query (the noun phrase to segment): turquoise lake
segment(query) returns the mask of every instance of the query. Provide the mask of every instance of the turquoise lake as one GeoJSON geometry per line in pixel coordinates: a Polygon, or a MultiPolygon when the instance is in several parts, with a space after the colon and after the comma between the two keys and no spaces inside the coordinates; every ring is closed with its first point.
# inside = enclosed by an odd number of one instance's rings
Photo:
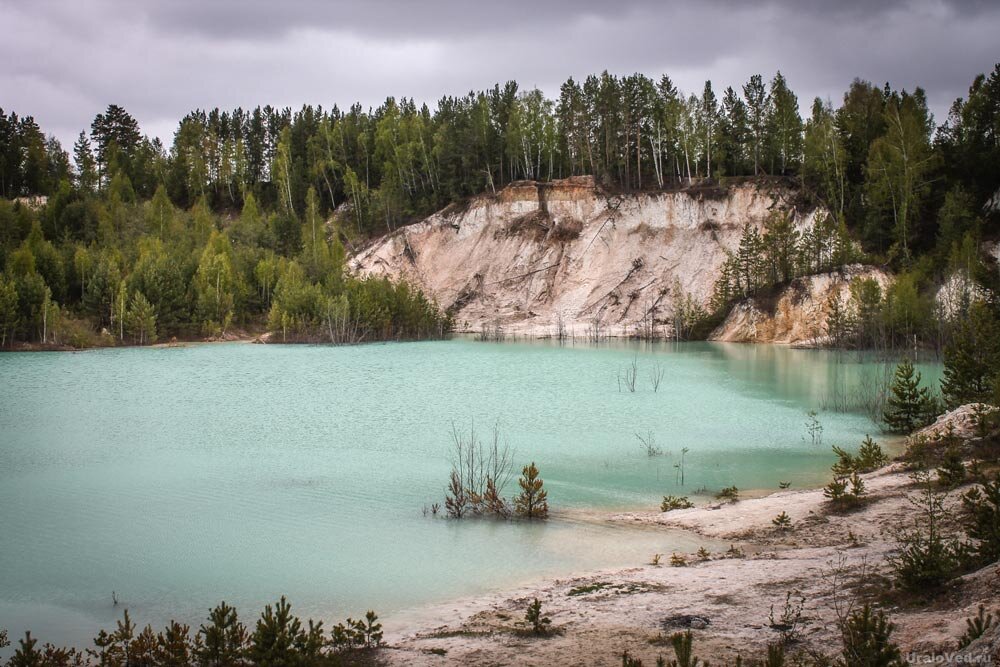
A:
{"type": "MultiPolygon", "coordinates": [[[[701,343],[562,345],[547,341],[496,344],[456,340],[343,347],[210,344],[181,347],[0,355],[0,623],[15,639],[28,628],[43,641],[84,645],[127,607],[136,621],[160,629],[172,617],[197,627],[220,599],[236,605],[250,624],[264,604],[285,593],[299,614],[332,621],[373,608],[388,622],[435,603],[594,568],[640,565],[656,553],[697,549],[701,541],[687,534],[604,524],[600,513],[616,509],[654,509],[664,494],[707,494],[734,483],[741,489],[776,489],[782,480],[801,487],[827,479],[832,443],[855,449],[866,433],[879,434],[865,414],[830,409],[880,371],[855,355],[774,347],[701,343]],[[514,450],[517,467],[536,461],[555,516],[547,524],[425,517],[423,507],[442,501],[450,467],[451,428],[467,429],[473,422],[484,437],[497,422],[514,450]],[[635,436],[652,432],[664,455],[648,457],[635,436]],[[805,427],[809,410],[818,410],[823,443],[815,443],[805,427]],[[639,372],[635,392],[629,392],[617,379],[635,361],[639,372]],[[649,376],[658,364],[664,374],[657,392],[649,376]],[[683,486],[675,467],[685,446],[683,486]]],[[[937,377],[938,368],[928,366],[924,377],[937,377]]]]}

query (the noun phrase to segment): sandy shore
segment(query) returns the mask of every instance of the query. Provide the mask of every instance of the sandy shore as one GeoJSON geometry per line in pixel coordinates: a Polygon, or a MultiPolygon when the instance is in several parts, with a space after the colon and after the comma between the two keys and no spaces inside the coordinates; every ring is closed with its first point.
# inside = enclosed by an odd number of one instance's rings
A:
{"type": "MultiPolygon", "coordinates": [[[[384,658],[391,665],[619,665],[625,649],[651,666],[658,655],[674,658],[666,638],[678,630],[694,629],[696,654],[717,664],[736,657],[757,658],[765,646],[780,637],[769,621],[771,606],[780,617],[788,593],[805,598],[796,648],[833,654],[841,643],[836,629],[837,607],[856,597],[852,589],[878,595],[887,589],[885,556],[894,548],[889,529],[909,522],[917,490],[908,473],[897,464],[863,476],[871,499],[864,507],[849,514],[830,514],[821,490],[781,491],[768,496],[669,512],[634,512],[611,515],[606,520],[685,529],[706,538],[706,542],[731,542],[743,555],[714,552],[707,559],[688,552],[685,566],[670,566],[671,553],[665,555],[660,564],[583,574],[505,593],[463,601],[431,610],[419,626],[404,632],[390,632],[384,658]],[[554,631],[541,638],[526,633],[523,620],[528,602],[538,597],[554,631]],[[784,511],[792,520],[792,529],[782,530],[772,524],[773,517],[784,511]]],[[[964,619],[975,614],[978,604],[1000,597],[1000,568],[994,565],[964,577],[956,588],[935,600],[933,607],[899,603],[888,607],[897,626],[894,638],[905,651],[928,652],[951,650],[966,627],[964,619]]],[[[637,553],[637,562],[650,556],[637,553]]]]}

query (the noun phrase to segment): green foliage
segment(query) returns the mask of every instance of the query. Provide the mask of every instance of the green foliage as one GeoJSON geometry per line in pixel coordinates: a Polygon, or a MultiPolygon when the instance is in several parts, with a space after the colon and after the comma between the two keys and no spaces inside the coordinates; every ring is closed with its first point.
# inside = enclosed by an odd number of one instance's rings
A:
{"type": "Polygon", "coordinates": [[[962,496],[962,503],[965,514],[964,522],[966,532],[973,541],[972,549],[980,563],[988,563],[1000,560],[1000,475],[993,480],[984,482],[981,486],[971,489],[962,496]]]}
{"type": "MultiPolygon", "coordinates": [[[[348,619],[334,627],[329,639],[324,634],[322,623],[309,620],[304,622],[293,614],[287,601],[283,596],[275,606],[265,606],[251,634],[238,620],[236,610],[223,603],[211,611],[207,621],[193,637],[188,626],[172,621],[158,634],[148,625],[139,630],[126,610],[112,632],[101,630],[85,654],[73,649],[57,648],[49,644],[39,648],[37,640],[28,633],[7,665],[21,667],[78,667],[82,665],[99,665],[105,667],[127,667],[131,665],[150,667],[243,667],[247,665],[301,667],[325,665],[354,664],[348,652],[372,651],[382,646],[383,634],[377,615],[371,610],[360,620],[348,619]]],[[[5,632],[0,631],[0,649],[7,645],[5,632]]]]}
{"type": "Polygon", "coordinates": [[[223,602],[210,611],[207,624],[202,624],[199,629],[193,653],[201,664],[214,665],[221,667],[234,667],[240,664],[248,637],[245,626],[239,621],[237,610],[223,602]]]}
{"type": "Polygon", "coordinates": [[[543,481],[539,476],[539,472],[534,462],[523,468],[521,476],[518,481],[521,491],[515,500],[515,512],[517,516],[529,519],[546,519],[548,515],[547,492],[543,487],[543,481]]]}
{"type": "Polygon", "coordinates": [[[966,480],[967,472],[960,451],[954,447],[949,447],[943,456],[941,464],[937,469],[938,479],[941,485],[947,488],[953,488],[962,484],[966,480]]]}
{"type": "Polygon", "coordinates": [[[157,341],[155,309],[141,292],[136,292],[130,301],[126,315],[125,325],[126,331],[130,333],[135,343],[142,345],[157,341]]]}
{"type": "Polygon", "coordinates": [[[870,472],[887,464],[889,459],[878,444],[867,434],[865,439],[860,446],[857,454],[853,455],[849,452],[835,445],[832,448],[838,459],[831,467],[834,476],[845,477],[855,473],[861,473],[870,472]]]}
{"type": "MultiPolygon", "coordinates": [[[[983,205],[1000,183],[1000,151],[993,136],[1000,119],[1000,66],[976,78],[935,134],[923,90],[899,91],[855,79],[838,108],[817,99],[804,126],[796,94],[780,71],[769,79],[759,74],[719,95],[708,81],[692,95],[679,91],[669,77],[597,75],[564,82],[556,100],[512,82],[440,100],[433,108],[394,96],[368,112],[362,106],[289,109],[262,106],[251,109],[193,111],[180,120],[169,148],[144,136],[134,117],[118,105],[109,105],[75,141],[71,156],[30,117],[0,111],[0,199],[48,194],[48,203],[41,212],[5,201],[0,206],[0,261],[22,295],[18,321],[6,334],[19,340],[41,340],[45,310],[38,307],[45,287],[62,314],[92,317],[94,329],[113,326],[111,304],[121,279],[153,305],[160,335],[226,332],[230,326],[261,325],[272,311],[270,296],[281,273],[270,266],[258,282],[254,270],[268,254],[302,266],[307,284],[321,287],[324,298],[307,317],[284,309],[272,318],[275,332],[308,326],[295,339],[344,340],[438,336],[448,323],[429,317],[435,306],[403,298],[383,308],[380,286],[341,285],[342,240],[358,243],[484,191],[495,192],[512,181],[592,174],[599,184],[624,191],[709,185],[699,179],[770,174],[801,178],[808,196],[815,194],[830,213],[804,229],[779,210],[762,227],[748,225],[738,249],[724,266],[712,300],[715,317],[737,298],[768,298],[774,285],[857,261],[855,238],[876,261],[907,270],[883,293],[868,282],[830,317],[829,332],[834,344],[863,347],[911,347],[913,343],[952,345],[955,377],[947,381],[950,402],[979,395],[989,346],[966,345],[965,323],[934,316],[930,297],[945,268],[979,282],[997,281],[979,259],[983,205]],[[134,280],[143,240],[157,238],[179,275],[156,270],[134,280]],[[214,231],[232,245],[228,253],[217,244],[204,256],[214,231]],[[74,266],[75,250],[84,249],[92,265],[74,266]]],[[[716,320],[699,311],[698,303],[683,297],[675,303],[682,336],[699,337],[716,320]]]]}
{"type": "Polygon", "coordinates": [[[984,605],[979,605],[977,615],[966,619],[966,631],[958,641],[958,647],[960,650],[966,648],[974,641],[984,635],[987,630],[993,627],[994,619],[992,613],[987,613],[984,605]]]}
{"type": "Polygon", "coordinates": [[[694,504],[690,502],[687,496],[679,496],[668,495],[663,497],[660,508],[662,513],[678,509],[686,509],[694,507],[694,504]]]}
{"type": "Polygon", "coordinates": [[[921,387],[921,374],[915,371],[912,363],[907,357],[897,367],[883,419],[893,432],[908,434],[928,424],[933,420],[934,404],[927,387],[921,387]]]}
{"type": "Polygon", "coordinates": [[[840,628],[843,643],[842,660],[843,667],[903,667],[907,664],[904,660],[898,646],[892,642],[891,637],[895,627],[883,611],[874,609],[870,604],[865,604],[862,608],[854,611],[845,619],[840,628]]]}
{"type": "Polygon", "coordinates": [[[942,530],[942,523],[945,519],[944,496],[934,490],[925,474],[917,477],[923,487],[918,499],[912,502],[917,510],[910,528],[900,528],[894,531],[897,548],[896,552],[888,558],[898,587],[913,593],[922,594],[931,593],[939,589],[956,574],[959,566],[959,545],[955,540],[947,538],[942,530]]]}
{"type": "Polygon", "coordinates": [[[338,623],[333,629],[331,635],[331,644],[335,651],[340,652],[361,649],[373,649],[381,646],[383,637],[382,625],[378,622],[378,618],[374,611],[369,610],[362,621],[349,618],[343,623],[338,623]]]}
{"type": "Polygon", "coordinates": [[[977,303],[970,308],[968,316],[960,321],[951,343],[944,349],[944,372],[942,380],[942,391],[948,408],[952,409],[961,405],[974,402],[990,402],[993,397],[995,386],[1000,376],[1000,321],[988,305],[977,303]]]}
{"type": "Polygon", "coordinates": [[[835,476],[833,480],[824,487],[824,495],[836,509],[848,509],[860,505],[864,500],[867,492],[863,481],[855,471],[849,476],[835,476]]]}
{"type": "Polygon", "coordinates": [[[737,502],[739,499],[739,489],[735,486],[731,486],[721,489],[716,495],[717,499],[727,502],[737,502]]]}
{"type": "Polygon", "coordinates": [[[528,606],[525,616],[526,622],[530,625],[532,633],[536,635],[542,635],[546,633],[551,622],[551,619],[542,613],[542,604],[536,597],[528,606]]]}
{"type": "Polygon", "coordinates": [[[783,511],[772,519],[772,524],[781,530],[786,530],[792,528],[792,521],[787,512],[783,511]]]}
{"type": "Polygon", "coordinates": [[[695,656],[693,652],[693,633],[689,630],[683,633],[676,633],[671,636],[670,641],[676,657],[671,663],[671,667],[698,667],[699,664],[705,667],[706,663],[695,656]]]}

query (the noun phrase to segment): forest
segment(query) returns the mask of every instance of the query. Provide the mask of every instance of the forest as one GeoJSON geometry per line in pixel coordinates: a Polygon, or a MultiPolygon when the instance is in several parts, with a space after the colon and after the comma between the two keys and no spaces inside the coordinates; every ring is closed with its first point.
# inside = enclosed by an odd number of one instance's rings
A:
{"type": "MultiPolygon", "coordinates": [[[[427,105],[390,97],[376,109],[324,107],[194,110],[179,121],[170,146],[143,134],[136,119],[120,106],[108,105],[67,151],[29,116],[0,111],[0,345],[29,341],[76,346],[224,335],[230,330],[267,328],[283,340],[353,341],[441,336],[451,326],[445,313],[409,285],[348,276],[344,260],[349,250],[445,206],[522,179],[546,180],[591,173],[606,190],[621,192],[669,189],[739,177],[781,176],[794,180],[806,197],[830,211],[824,227],[826,254],[804,262],[805,238],[794,259],[756,270],[751,282],[738,283],[736,264],[728,265],[716,306],[812,270],[860,257],[898,272],[921,295],[959,269],[983,286],[996,288],[997,276],[981,262],[980,243],[996,236],[996,189],[1000,179],[1000,64],[990,73],[974,77],[966,98],[956,100],[940,125],[931,115],[923,89],[908,91],[855,79],[837,106],[817,98],[804,119],[798,98],[781,72],[717,92],[709,81],[699,93],[685,94],[667,77],[598,75],[563,83],[556,100],[512,82],[427,105]]],[[[773,236],[749,241],[745,252],[758,255],[782,239],[773,236]]]]}

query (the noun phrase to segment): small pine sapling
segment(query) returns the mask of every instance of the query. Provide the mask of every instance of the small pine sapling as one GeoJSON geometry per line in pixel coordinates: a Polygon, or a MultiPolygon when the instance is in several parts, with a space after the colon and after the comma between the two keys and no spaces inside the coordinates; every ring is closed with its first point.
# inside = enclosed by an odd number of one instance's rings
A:
{"type": "Polygon", "coordinates": [[[792,521],[787,512],[783,511],[772,520],[772,524],[781,530],[789,530],[792,526],[792,521]]]}
{"type": "Polygon", "coordinates": [[[967,472],[959,450],[954,447],[950,447],[945,453],[941,465],[937,468],[938,480],[941,485],[947,488],[954,488],[961,485],[966,479],[967,472]]]}
{"type": "Polygon", "coordinates": [[[522,490],[515,502],[515,512],[518,516],[529,519],[546,519],[548,515],[547,492],[543,487],[543,481],[539,476],[539,470],[534,462],[523,468],[521,477],[518,481],[519,485],[522,490]]]}
{"type": "Polygon", "coordinates": [[[738,488],[734,485],[722,489],[716,496],[716,499],[733,503],[739,500],[739,493],[738,488]]]}
{"type": "Polygon", "coordinates": [[[965,648],[974,641],[984,635],[986,631],[993,626],[994,620],[992,613],[987,613],[984,605],[979,605],[977,616],[966,619],[966,631],[958,641],[958,649],[960,650],[965,648]]]}
{"type": "Polygon", "coordinates": [[[551,624],[551,619],[542,613],[542,605],[539,599],[535,598],[529,605],[525,617],[526,621],[531,627],[532,633],[536,635],[542,635],[546,633],[549,625],[551,624]]]}

